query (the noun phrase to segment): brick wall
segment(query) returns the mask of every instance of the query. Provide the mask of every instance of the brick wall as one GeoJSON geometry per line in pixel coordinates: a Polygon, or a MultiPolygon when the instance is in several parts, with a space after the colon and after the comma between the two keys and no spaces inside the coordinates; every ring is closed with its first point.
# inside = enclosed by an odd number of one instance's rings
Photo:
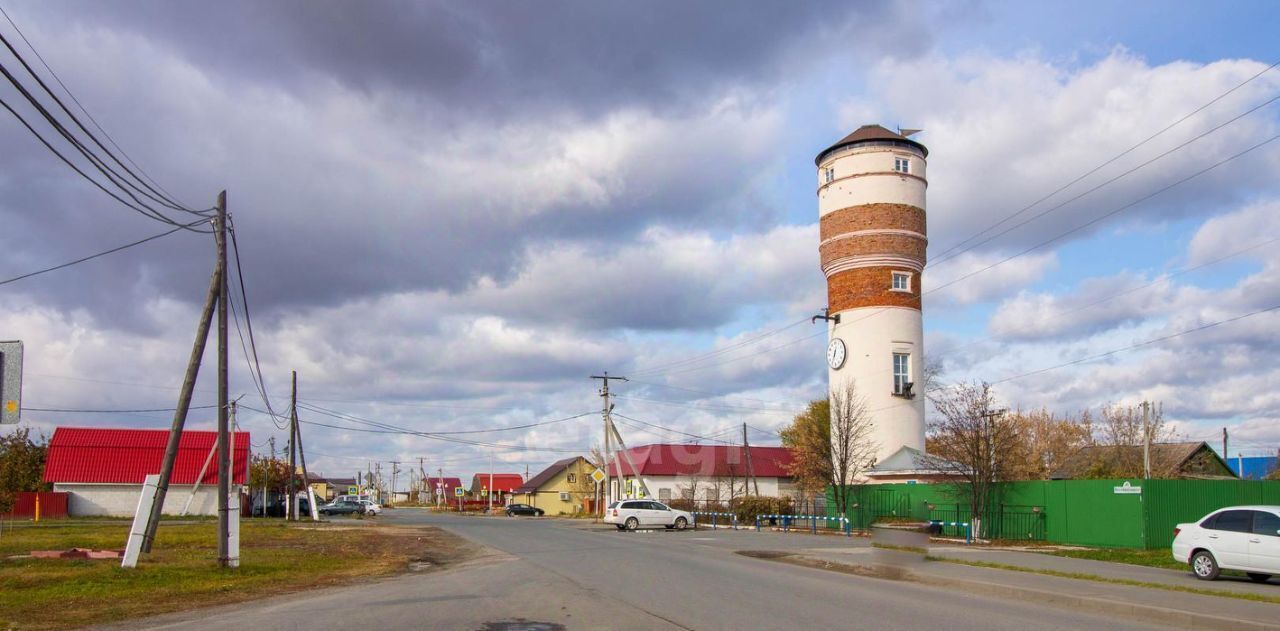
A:
{"type": "Polygon", "coordinates": [[[889,306],[904,307],[920,310],[921,304],[919,274],[913,272],[910,292],[891,291],[892,271],[910,271],[886,266],[857,268],[840,272],[828,279],[828,303],[831,313],[837,313],[843,310],[872,306],[889,306]]]}

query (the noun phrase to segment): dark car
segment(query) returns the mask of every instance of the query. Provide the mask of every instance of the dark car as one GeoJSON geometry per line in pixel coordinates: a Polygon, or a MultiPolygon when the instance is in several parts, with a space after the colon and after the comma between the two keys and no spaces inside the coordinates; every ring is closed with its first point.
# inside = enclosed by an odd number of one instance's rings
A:
{"type": "Polygon", "coordinates": [[[364,506],[358,502],[344,501],[340,501],[318,507],[318,512],[324,515],[347,514],[362,514],[364,511],[364,506]]]}
{"type": "Polygon", "coordinates": [[[506,507],[506,512],[507,516],[521,515],[536,516],[544,516],[544,510],[525,504],[511,504],[506,507]]]}

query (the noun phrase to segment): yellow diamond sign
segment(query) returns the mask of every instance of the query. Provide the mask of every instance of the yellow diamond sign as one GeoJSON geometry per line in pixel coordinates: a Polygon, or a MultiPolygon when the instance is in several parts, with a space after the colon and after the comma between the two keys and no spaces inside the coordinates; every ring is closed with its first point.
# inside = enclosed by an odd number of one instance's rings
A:
{"type": "Polygon", "coordinates": [[[592,472],[590,477],[598,484],[603,482],[606,476],[605,472],[602,469],[598,468],[592,472]]]}

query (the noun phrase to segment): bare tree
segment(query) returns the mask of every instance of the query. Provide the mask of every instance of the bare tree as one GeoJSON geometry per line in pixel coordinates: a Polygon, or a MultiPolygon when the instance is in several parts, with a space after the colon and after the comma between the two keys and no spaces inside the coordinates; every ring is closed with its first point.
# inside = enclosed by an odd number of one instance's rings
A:
{"type": "Polygon", "coordinates": [[[859,395],[853,383],[846,388],[833,391],[830,398],[831,472],[831,481],[835,506],[840,515],[847,514],[851,499],[866,481],[865,472],[875,465],[875,458],[879,445],[871,439],[875,423],[869,413],[865,398],[859,395]]]}
{"type": "MultiPolygon", "coordinates": [[[[1143,445],[1148,439],[1151,444],[1174,442],[1179,438],[1176,428],[1168,424],[1163,415],[1163,406],[1151,405],[1145,417],[1141,406],[1123,406],[1110,404],[1103,407],[1100,414],[1101,420],[1091,426],[1093,444],[1103,448],[1094,451],[1095,457],[1084,477],[1093,478],[1138,478],[1144,475],[1143,445]]],[[[1158,478],[1174,477],[1179,463],[1160,458],[1151,458],[1151,477],[1158,478]]]]}
{"type": "Polygon", "coordinates": [[[1058,416],[1046,409],[1037,410],[1027,411],[1018,410],[1010,413],[1008,419],[1015,427],[1018,444],[1010,455],[1017,455],[1010,461],[1009,480],[1041,480],[1046,479],[1082,448],[1091,443],[1091,425],[1080,419],[1058,416]]]}
{"type": "Polygon", "coordinates": [[[976,536],[983,536],[983,519],[1000,483],[1011,479],[1013,465],[1023,457],[1016,424],[1004,411],[994,409],[994,399],[990,384],[957,384],[949,388],[937,390],[931,400],[939,414],[930,427],[930,451],[923,459],[928,466],[959,481],[953,486],[955,495],[968,501],[971,532],[976,536]]]}

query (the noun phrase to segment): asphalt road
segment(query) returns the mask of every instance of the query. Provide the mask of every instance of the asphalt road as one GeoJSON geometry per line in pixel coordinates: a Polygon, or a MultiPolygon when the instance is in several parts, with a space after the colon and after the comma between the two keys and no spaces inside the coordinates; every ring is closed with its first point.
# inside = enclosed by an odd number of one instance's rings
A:
{"type": "Polygon", "coordinates": [[[909,629],[913,630],[1002,629],[1158,629],[1081,612],[958,593],[907,582],[853,576],[741,556],[735,550],[781,550],[866,544],[844,538],[722,531],[624,533],[568,520],[447,516],[406,509],[387,512],[385,522],[436,525],[496,550],[492,555],[446,571],[410,575],[350,587],[336,588],[188,614],[132,622],[131,628],[387,629],[909,629]]]}

